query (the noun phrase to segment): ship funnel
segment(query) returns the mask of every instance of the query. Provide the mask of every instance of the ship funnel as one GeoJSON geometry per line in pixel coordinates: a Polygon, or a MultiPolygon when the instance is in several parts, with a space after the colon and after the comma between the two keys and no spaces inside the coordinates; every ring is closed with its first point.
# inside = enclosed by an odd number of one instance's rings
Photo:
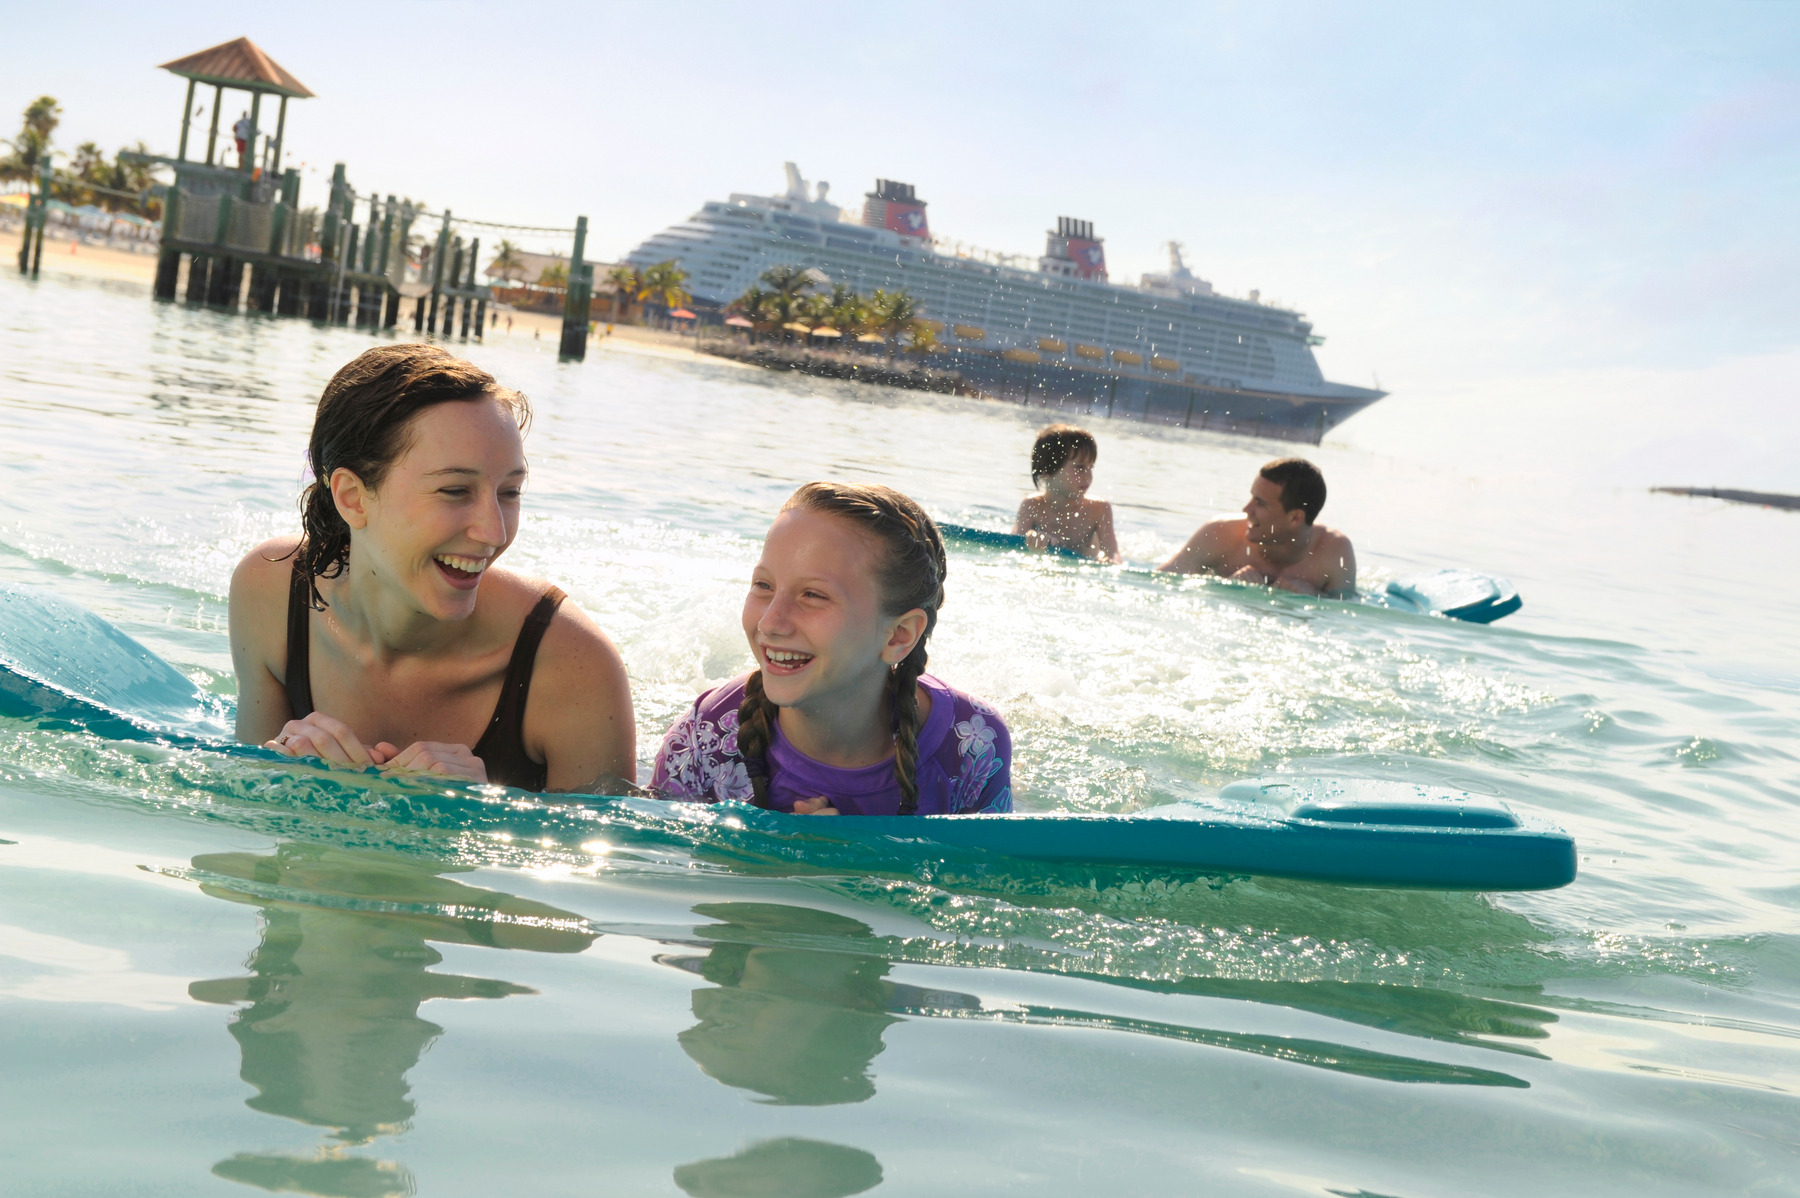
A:
{"type": "Polygon", "coordinates": [[[1045,255],[1039,261],[1039,270],[1045,273],[1103,281],[1108,279],[1102,240],[1095,236],[1092,222],[1070,217],[1058,217],[1056,230],[1048,233],[1045,255]]]}
{"type": "Polygon", "coordinates": [[[866,194],[862,222],[864,226],[891,230],[903,236],[929,240],[931,236],[926,215],[926,203],[916,197],[914,185],[878,178],[875,190],[866,194]]]}

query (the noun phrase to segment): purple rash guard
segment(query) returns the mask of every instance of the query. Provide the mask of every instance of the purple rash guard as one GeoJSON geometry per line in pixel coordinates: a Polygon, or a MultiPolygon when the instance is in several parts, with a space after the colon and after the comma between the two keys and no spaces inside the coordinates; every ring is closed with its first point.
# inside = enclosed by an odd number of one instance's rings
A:
{"type": "MultiPolygon", "coordinates": [[[[919,681],[932,699],[931,711],[917,737],[918,814],[950,814],[1011,811],[1010,734],[992,708],[926,674],[919,681]]],[[[748,677],[706,691],[667,731],[656,757],[650,788],[663,798],[703,801],[753,801],[753,786],[737,746],[738,714],[748,677]]],[[[790,812],[796,801],[823,795],[844,815],[897,815],[901,795],[892,760],[854,769],[829,766],[804,755],[787,740],[776,723],[767,755],[770,808],[790,812]]]]}

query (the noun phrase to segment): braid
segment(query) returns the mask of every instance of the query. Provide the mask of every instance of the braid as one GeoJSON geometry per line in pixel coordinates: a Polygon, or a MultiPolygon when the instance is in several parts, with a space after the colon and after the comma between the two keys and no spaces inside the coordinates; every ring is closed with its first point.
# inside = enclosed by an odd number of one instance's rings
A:
{"type": "Polygon", "coordinates": [[[738,710],[739,720],[737,744],[753,786],[753,801],[756,806],[767,809],[770,805],[767,754],[772,738],[773,723],[780,709],[765,697],[760,669],[750,675],[746,683],[744,697],[738,710]]]}
{"type": "Polygon", "coordinates": [[[925,670],[928,657],[923,636],[909,654],[892,670],[890,699],[895,716],[895,775],[902,793],[898,814],[907,815],[916,814],[918,803],[916,768],[918,751],[917,736],[921,723],[917,698],[917,682],[925,670]]]}

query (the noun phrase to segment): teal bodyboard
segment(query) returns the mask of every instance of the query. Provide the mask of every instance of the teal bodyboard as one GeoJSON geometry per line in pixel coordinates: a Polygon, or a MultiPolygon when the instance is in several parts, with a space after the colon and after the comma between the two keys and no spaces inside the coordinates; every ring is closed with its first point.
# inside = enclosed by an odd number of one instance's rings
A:
{"type": "MultiPolygon", "coordinates": [[[[1576,875],[1576,847],[1570,835],[1541,821],[1519,816],[1501,801],[1460,791],[1387,781],[1278,778],[1231,783],[1212,802],[1184,801],[1125,815],[1038,813],[872,817],[813,817],[742,808],[744,821],[766,831],[867,846],[904,845],[913,860],[920,845],[1034,861],[1296,878],[1352,885],[1486,891],[1541,890],[1567,885],[1576,875]]],[[[74,724],[106,736],[146,739],[268,759],[268,752],[233,742],[223,705],[155,654],[93,613],[37,588],[0,586],[0,714],[74,724]]],[[[616,802],[663,813],[675,823],[697,814],[695,803],[569,795],[545,798],[588,807],[616,802]]],[[[716,814],[742,805],[726,804],[710,809],[716,814]]]]}

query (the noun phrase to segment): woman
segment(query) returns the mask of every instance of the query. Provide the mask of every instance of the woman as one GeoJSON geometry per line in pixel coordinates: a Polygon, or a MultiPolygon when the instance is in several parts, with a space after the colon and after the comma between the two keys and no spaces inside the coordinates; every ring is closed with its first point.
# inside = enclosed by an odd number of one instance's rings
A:
{"type": "Polygon", "coordinates": [[[618,652],[596,625],[554,587],[495,566],[516,535],[526,466],[521,437],[530,417],[528,401],[473,365],[433,346],[413,343],[372,348],[337,372],[319,401],[309,448],[314,480],[302,497],[304,533],[267,542],[246,556],[232,575],[229,629],[238,684],[237,737],[289,755],[318,757],[334,764],[445,776],[541,791],[593,791],[635,781],[635,733],[626,671],[618,652]]]}

